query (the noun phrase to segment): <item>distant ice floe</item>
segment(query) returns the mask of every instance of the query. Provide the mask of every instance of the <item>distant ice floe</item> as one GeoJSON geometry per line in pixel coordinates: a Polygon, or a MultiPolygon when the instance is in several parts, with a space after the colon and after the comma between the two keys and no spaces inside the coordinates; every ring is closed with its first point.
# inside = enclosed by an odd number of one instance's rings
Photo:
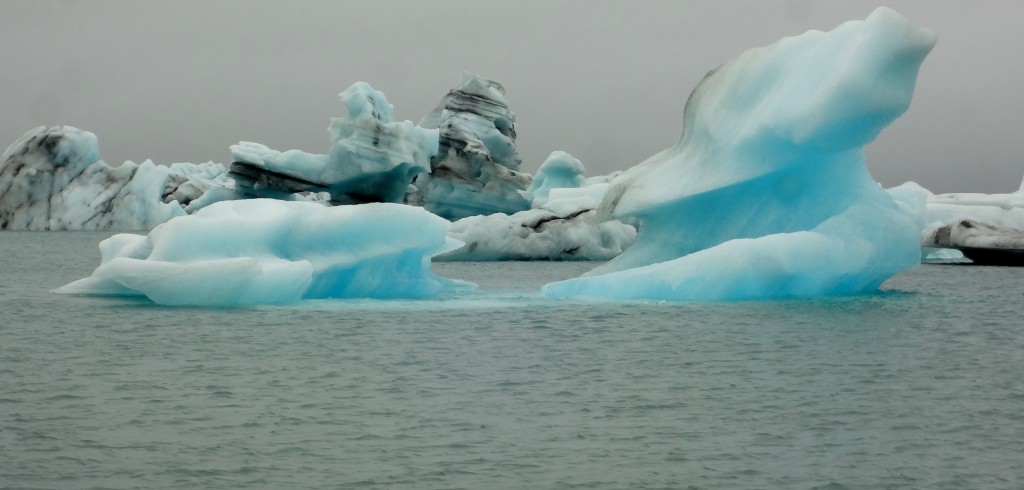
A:
{"type": "Polygon", "coordinates": [[[635,244],[619,256],[580,278],[548,284],[543,289],[548,296],[579,296],[666,300],[726,300],[856,294],[874,291],[891,275],[920,263],[920,226],[869,176],[861,149],[909,107],[920,64],[936,42],[932,32],[912,27],[906,19],[888,8],[879,8],[863,21],[846,22],[829,33],[814,31],[781,40],[768,47],[750,50],[708,74],[687,100],[683,135],[677,144],[613,179],[600,208],[605,216],[639,221],[639,235],[635,244]]]}
{"type": "Polygon", "coordinates": [[[430,257],[461,245],[446,237],[449,222],[419,208],[387,203],[326,207],[315,203],[257,199],[215,203],[190,216],[178,217],[156,227],[147,235],[118,234],[100,243],[102,264],[88,277],[59,288],[56,293],[95,295],[144,296],[161,305],[236,306],[263,304],[289,304],[305,299],[328,298],[435,298],[443,294],[474,287],[471,283],[442,278],[430,272],[430,257]]]}
{"type": "Polygon", "coordinates": [[[542,164],[530,187],[520,194],[532,204],[532,209],[511,214],[497,213],[484,216],[471,216],[456,221],[449,232],[450,236],[465,243],[462,247],[436,257],[436,261],[556,260],[609,260],[631,246],[636,238],[636,228],[616,220],[599,219],[596,211],[608,187],[607,177],[584,178],[585,169],[582,163],[566,152],[556,151],[542,164]]]}
{"type": "Polygon", "coordinates": [[[930,260],[946,260],[964,258],[958,247],[979,248],[984,241],[980,236],[988,234],[993,243],[1004,242],[1008,232],[1013,235],[1013,230],[1024,230],[1024,181],[1019,191],[1003,194],[960,193],[934,194],[914,182],[908,182],[888,190],[892,195],[914,193],[923,196],[924,205],[918,216],[922,224],[922,253],[924,258],[930,260]],[[940,229],[946,229],[940,235],[949,236],[952,230],[952,236],[970,236],[972,244],[960,241],[938,243],[934,239],[940,229]],[[965,227],[960,224],[966,220],[973,225],[965,227]]]}
{"type": "Polygon", "coordinates": [[[180,216],[220,199],[230,197],[231,192],[220,193],[215,190],[230,186],[224,166],[214,163],[196,164],[178,163],[168,166],[159,166],[148,160],[138,165],[129,161],[115,168],[100,160],[97,138],[94,134],[68,126],[33,129],[9,146],[0,159],[0,229],[17,230],[147,230],[176,216],[180,216]]]}

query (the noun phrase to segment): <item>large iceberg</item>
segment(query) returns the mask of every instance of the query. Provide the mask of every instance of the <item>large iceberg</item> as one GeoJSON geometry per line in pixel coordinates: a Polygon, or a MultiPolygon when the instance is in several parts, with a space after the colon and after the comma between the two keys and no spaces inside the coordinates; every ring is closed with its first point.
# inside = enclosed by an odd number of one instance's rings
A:
{"type": "Polygon", "coordinates": [[[299,150],[277,151],[258,143],[242,142],[231,147],[233,163],[230,170],[238,191],[246,196],[288,199],[294,194],[328,193],[331,204],[356,204],[370,202],[402,202],[414,177],[418,174],[430,171],[430,157],[438,153],[438,130],[420,128],[409,121],[394,122],[393,107],[382,92],[377,91],[364,82],[357,82],[339,95],[348,112],[343,118],[333,118],[328,129],[331,139],[329,155],[307,153],[299,150]]]}
{"type": "Polygon", "coordinates": [[[607,260],[616,256],[631,245],[636,237],[636,228],[618,221],[597,219],[597,210],[608,187],[607,176],[584,178],[585,169],[581,162],[565,152],[556,151],[541,165],[530,187],[520,194],[532,204],[532,209],[511,214],[499,213],[482,216],[470,216],[454,222],[448,235],[466,244],[456,250],[437,256],[434,260],[447,261],[540,260],[607,260]]]}
{"type": "Polygon", "coordinates": [[[168,166],[155,165],[148,160],[138,165],[130,161],[114,168],[99,159],[98,141],[95,134],[68,126],[41,127],[31,130],[7,148],[0,160],[0,229],[17,230],[147,230],[174,217],[179,216],[226,196],[213,191],[230,186],[223,166],[212,162],[200,165],[179,163],[168,166]]]}
{"type": "Polygon", "coordinates": [[[289,304],[304,299],[329,298],[433,298],[443,293],[473,286],[469,283],[437,277],[430,271],[430,257],[460,245],[445,236],[450,223],[421,209],[398,204],[380,203],[351,206],[328,207],[314,203],[258,199],[220,202],[207,207],[193,215],[176,218],[154,228],[148,235],[118,234],[100,243],[102,263],[90,276],[60,288],[55,292],[73,294],[143,296],[162,305],[235,306],[261,304],[289,304]]]}
{"type": "Polygon", "coordinates": [[[677,144],[620,175],[612,183],[601,205],[606,216],[638,220],[640,227],[637,242],[623,254],[583,277],[545,285],[544,293],[551,296],[595,296],[621,298],[721,300],[853,294],[876,290],[887,277],[920,263],[920,224],[906,214],[868,174],[861,149],[909,107],[920,64],[936,42],[932,32],[912,27],[906,19],[888,8],[879,8],[863,21],[848,22],[827,33],[812,31],[743,54],[708,74],[692,93],[685,107],[683,134],[677,144]]]}
{"type": "Polygon", "coordinates": [[[516,148],[515,114],[510,110],[504,96],[504,88],[498,83],[476,75],[464,74],[457,88],[449,92],[435,109],[419,123],[423,128],[438,128],[440,140],[439,149],[430,161],[430,173],[419,174],[414,181],[414,189],[405,198],[406,203],[420,206],[447,219],[456,220],[469,216],[497,213],[513,213],[531,208],[521,194],[531,183],[530,175],[519,171],[521,159],[516,148]]]}

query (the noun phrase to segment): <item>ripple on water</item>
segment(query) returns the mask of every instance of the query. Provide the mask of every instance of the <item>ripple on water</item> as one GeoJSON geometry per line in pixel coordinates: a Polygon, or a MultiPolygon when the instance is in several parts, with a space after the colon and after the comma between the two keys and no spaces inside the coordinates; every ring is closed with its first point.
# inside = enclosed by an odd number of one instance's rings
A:
{"type": "Polygon", "coordinates": [[[99,259],[94,246],[105,234],[69,234],[57,242],[45,235],[4,235],[0,253],[22,264],[0,294],[3,319],[0,372],[0,481],[12,487],[386,488],[1013,488],[1021,486],[1023,457],[1024,337],[1018,318],[1024,270],[927,266],[895,278],[885,286],[894,292],[859,298],[723,304],[603,303],[548,300],[535,293],[543,282],[581,274],[590,264],[447,264],[437,268],[445,275],[478,280],[479,292],[439,302],[313,302],[297,306],[223,310],[155,307],[140,300],[55,297],[47,291],[88,273],[99,259]],[[46,256],[72,257],[60,271],[46,265],[46,256]]]}

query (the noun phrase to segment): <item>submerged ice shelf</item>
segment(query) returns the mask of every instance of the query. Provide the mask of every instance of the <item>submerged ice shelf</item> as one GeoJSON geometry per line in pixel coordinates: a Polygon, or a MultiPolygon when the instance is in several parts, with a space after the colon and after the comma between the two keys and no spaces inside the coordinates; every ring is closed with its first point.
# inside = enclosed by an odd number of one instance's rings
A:
{"type": "Polygon", "coordinates": [[[720,300],[852,294],[876,290],[887,277],[919,263],[920,224],[906,214],[868,174],[861,149],[909,107],[920,64],[936,42],[934,33],[912,27],[906,19],[890,9],[880,8],[863,21],[846,22],[829,33],[814,31],[784,39],[768,47],[750,50],[708,74],[687,100],[683,135],[677,144],[615,178],[601,205],[606,216],[638,220],[640,227],[637,242],[623,254],[580,278],[545,285],[544,292],[552,296],[587,296],[621,298],[720,300]]]}

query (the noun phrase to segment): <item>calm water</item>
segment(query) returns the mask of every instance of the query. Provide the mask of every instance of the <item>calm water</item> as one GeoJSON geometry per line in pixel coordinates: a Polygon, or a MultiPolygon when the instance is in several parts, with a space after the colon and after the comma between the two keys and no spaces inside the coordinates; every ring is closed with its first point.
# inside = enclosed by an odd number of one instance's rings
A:
{"type": "Polygon", "coordinates": [[[437,264],[438,273],[479,282],[478,292],[440,302],[314,302],[300,306],[230,310],[157,307],[140,301],[58,296],[48,290],[89,274],[99,261],[96,245],[107,233],[0,233],[0,487],[9,488],[673,488],[1023,488],[1024,480],[1024,269],[929,265],[899,276],[886,284],[887,294],[857,298],[723,304],[609,304],[547,300],[538,294],[541,283],[580,274],[592,265],[573,263],[437,264]]]}

